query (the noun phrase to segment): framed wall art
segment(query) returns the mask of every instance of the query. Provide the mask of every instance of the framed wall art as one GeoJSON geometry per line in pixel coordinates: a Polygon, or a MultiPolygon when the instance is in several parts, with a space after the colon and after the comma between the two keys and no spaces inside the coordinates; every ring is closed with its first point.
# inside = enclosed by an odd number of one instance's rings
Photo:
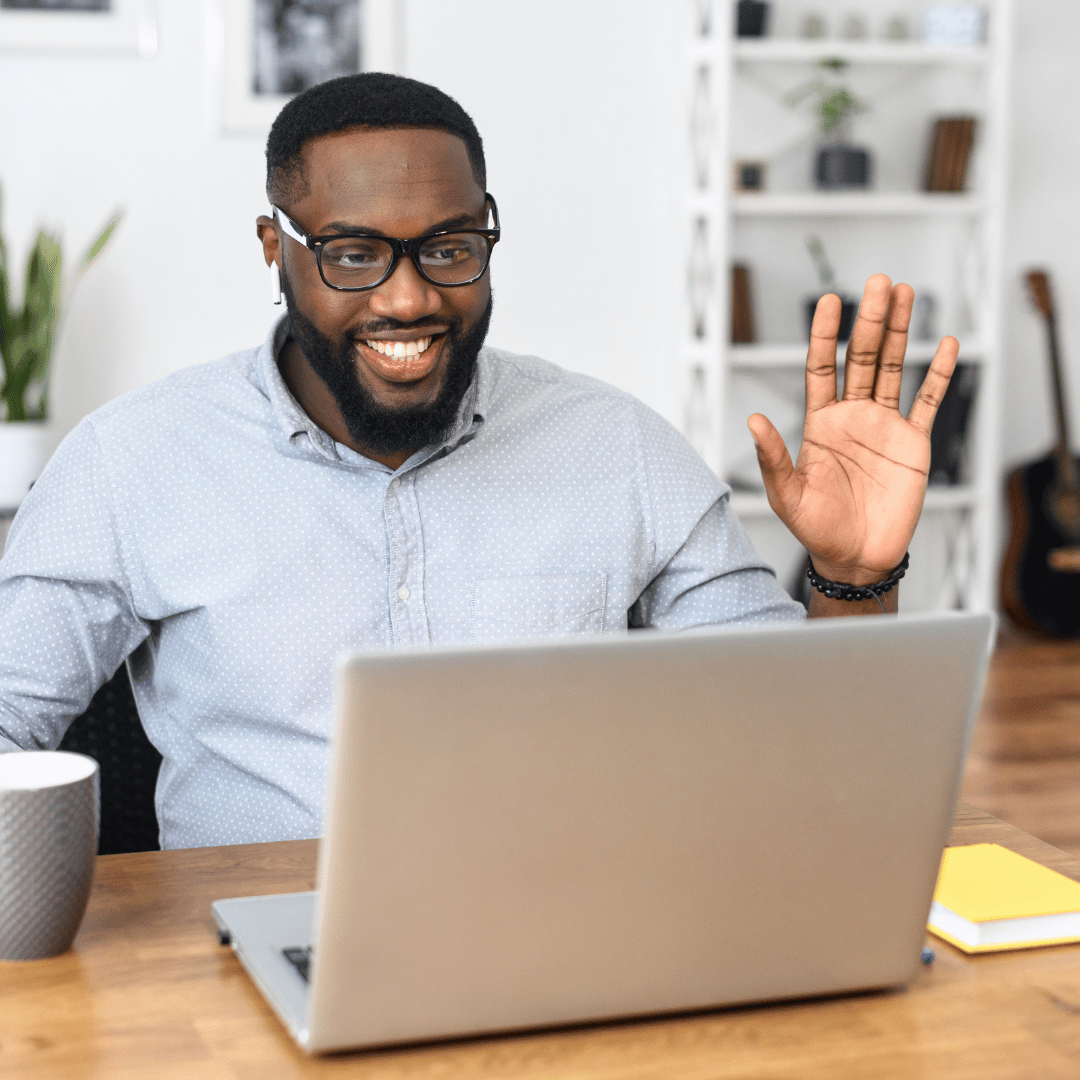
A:
{"type": "Polygon", "coordinates": [[[223,126],[227,132],[265,134],[283,105],[294,95],[318,83],[341,75],[369,70],[397,72],[402,68],[403,0],[224,0],[221,52],[223,126]]]}
{"type": "Polygon", "coordinates": [[[156,0],[0,0],[0,51],[88,53],[98,52],[127,53],[146,58],[155,55],[157,48],[156,0]]]}

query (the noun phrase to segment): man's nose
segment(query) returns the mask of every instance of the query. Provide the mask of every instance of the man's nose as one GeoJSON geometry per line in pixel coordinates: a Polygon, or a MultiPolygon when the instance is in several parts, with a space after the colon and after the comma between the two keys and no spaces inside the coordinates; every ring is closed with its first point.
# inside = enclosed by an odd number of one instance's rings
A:
{"type": "Polygon", "coordinates": [[[369,294],[369,309],[375,314],[402,322],[411,322],[436,314],[442,306],[442,298],[437,288],[421,276],[410,258],[403,256],[399,260],[392,274],[369,294]]]}

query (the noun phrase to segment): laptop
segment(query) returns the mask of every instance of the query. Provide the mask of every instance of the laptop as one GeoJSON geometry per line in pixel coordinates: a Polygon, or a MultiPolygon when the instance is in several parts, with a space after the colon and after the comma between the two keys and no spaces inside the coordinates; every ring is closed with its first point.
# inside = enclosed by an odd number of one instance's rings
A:
{"type": "Polygon", "coordinates": [[[354,654],[338,664],[325,836],[319,851],[318,892],[218,900],[212,910],[219,929],[299,1046],[316,1053],[901,986],[914,976],[991,646],[995,620],[988,613],[819,620],[805,625],[669,634],[650,632],[544,644],[354,654]]]}

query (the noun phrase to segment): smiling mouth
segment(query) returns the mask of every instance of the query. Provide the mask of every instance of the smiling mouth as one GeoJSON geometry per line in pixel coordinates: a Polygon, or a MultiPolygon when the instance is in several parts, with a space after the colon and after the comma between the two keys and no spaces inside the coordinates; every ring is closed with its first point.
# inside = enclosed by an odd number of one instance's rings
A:
{"type": "Polygon", "coordinates": [[[437,366],[442,350],[440,346],[446,337],[446,333],[434,333],[422,338],[410,340],[360,339],[358,344],[367,367],[372,374],[388,383],[403,386],[419,382],[431,376],[437,366]]]}
{"type": "Polygon", "coordinates": [[[434,337],[429,336],[411,341],[364,340],[364,344],[371,349],[387,357],[398,358],[417,357],[427,351],[434,337]]]}

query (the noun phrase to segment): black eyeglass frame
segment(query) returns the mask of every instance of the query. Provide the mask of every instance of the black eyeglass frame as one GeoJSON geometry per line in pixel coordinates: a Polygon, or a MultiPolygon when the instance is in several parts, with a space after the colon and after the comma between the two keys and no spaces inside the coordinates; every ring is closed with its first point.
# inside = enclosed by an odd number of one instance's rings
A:
{"type": "Polygon", "coordinates": [[[490,194],[485,192],[485,207],[490,203],[494,226],[489,229],[446,229],[409,239],[388,237],[380,234],[357,231],[314,236],[307,233],[280,208],[271,203],[275,219],[286,234],[315,253],[320,276],[327,287],[340,291],[365,291],[378,287],[392,275],[402,257],[408,257],[424,280],[438,287],[456,287],[471,284],[480,279],[487,270],[493,248],[500,238],[501,232],[496,202],[490,194]],[[322,268],[322,248],[331,241],[350,238],[361,238],[382,240],[391,246],[391,260],[385,273],[376,281],[362,286],[346,286],[333,284],[327,280],[322,268]],[[418,258],[420,248],[430,240],[445,236],[468,234],[483,236],[488,242],[487,257],[479,273],[465,281],[449,282],[434,279],[426,273],[418,258]]]}

